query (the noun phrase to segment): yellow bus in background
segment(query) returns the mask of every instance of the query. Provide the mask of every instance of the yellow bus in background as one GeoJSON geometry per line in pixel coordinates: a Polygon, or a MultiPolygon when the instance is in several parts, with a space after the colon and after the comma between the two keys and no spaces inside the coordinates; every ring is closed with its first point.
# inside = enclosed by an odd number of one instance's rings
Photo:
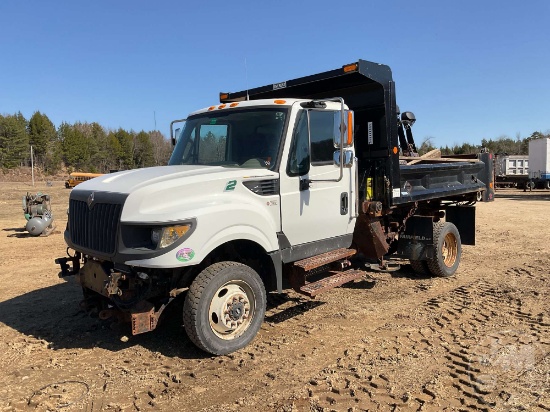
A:
{"type": "Polygon", "coordinates": [[[70,174],[68,179],[65,183],[65,187],[68,188],[72,188],[83,182],[94,178],[100,176],[104,175],[100,173],[85,173],[75,172],[70,174]]]}

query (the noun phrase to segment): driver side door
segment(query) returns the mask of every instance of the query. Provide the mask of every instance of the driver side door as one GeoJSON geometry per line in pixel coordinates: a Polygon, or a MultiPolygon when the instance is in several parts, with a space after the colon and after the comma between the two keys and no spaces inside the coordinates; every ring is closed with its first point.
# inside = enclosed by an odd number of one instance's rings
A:
{"type": "Polygon", "coordinates": [[[318,180],[337,180],[340,175],[340,168],[334,164],[333,158],[335,150],[334,143],[334,134],[339,133],[340,111],[308,109],[299,111],[293,133],[287,160],[286,170],[280,170],[282,231],[284,236],[292,248],[303,250],[295,258],[301,258],[341,247],[350,246],[355,221],[352,197],[354,181],[355,163],[352,167],[343,169],[343,175],[341,181],[314,181],[318,180]],[[314,180],[308,184],[304,184],[303,180],[314,180]]]}

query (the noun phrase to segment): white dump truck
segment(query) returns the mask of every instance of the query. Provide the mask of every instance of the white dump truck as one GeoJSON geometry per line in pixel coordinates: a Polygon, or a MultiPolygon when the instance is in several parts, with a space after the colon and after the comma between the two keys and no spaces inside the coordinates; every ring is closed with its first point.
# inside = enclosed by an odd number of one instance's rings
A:
{"type": "Polygon", "coordinates": [[[180,295],[184,297],[183,324],[192,342],[211,354],[226,354],[246,346],[259,331],[266,308],[266,293],[291,287],[310,298],[364,275],[368,261],[385,270],[392,256],[408,259],[415,271],[436,276],[454,275],[460,261],[462,244],[475,244],[475,202],[493,200],[493,161],[490,153],[459,157],[418,156],[410,128],[416,119],[411,112],[399,113],[395,98],[395,86],[389,66],[361,60],[334,70],[234,93],[220,93],[220,103],[191,113],[173,140],[175,145],[169,165],[107,174],[76,186],[71,193],[65,239],[72,255],[58,259],[62,276],[76,276],[84,291],[84,307],[98,310],[101,318],[114,316],[131,322],[133,334],[154,330],[166,306],[180,295]]]}

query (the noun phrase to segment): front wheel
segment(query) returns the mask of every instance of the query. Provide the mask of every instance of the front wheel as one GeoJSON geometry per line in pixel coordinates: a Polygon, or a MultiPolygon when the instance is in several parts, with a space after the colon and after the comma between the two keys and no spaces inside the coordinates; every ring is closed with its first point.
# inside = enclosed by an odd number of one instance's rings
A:
{"type": "Polygon", "coordinates": [[[212,265],[202,271],[192,283],[185,300],[183,313],[185,329],[192,342],[201,349],[215,355],[224,355],[242,348],[252,341],[259,330],[265,314],[266,306],[266,292],[262,281],[257,273],[251,268],[243,264],[235,262],[220,262],[212,265]]]}
{"type": "Polygon", "coordinates": [[[430,271],[434,276],[447,277],[452,276],[458,268],[461,256],[461,241],[459,232],[455,225],[449,222],[438,222],[434,224],[433,231],[434,257],[427,260],[427,264],[430,271]]]}

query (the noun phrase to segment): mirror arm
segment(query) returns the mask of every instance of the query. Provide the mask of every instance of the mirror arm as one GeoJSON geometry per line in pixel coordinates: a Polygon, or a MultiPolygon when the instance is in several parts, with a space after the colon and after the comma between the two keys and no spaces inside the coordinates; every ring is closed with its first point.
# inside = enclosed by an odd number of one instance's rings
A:
{"type": "Polygon", "coordinates": [[[175,120],[170,123],[170,137],[172,145],[175,146],[176,142],[176,138],[173,133],[173,125],[176,123],[183,122],[187,120],[186,117],[185,119],[175,120]]]}

